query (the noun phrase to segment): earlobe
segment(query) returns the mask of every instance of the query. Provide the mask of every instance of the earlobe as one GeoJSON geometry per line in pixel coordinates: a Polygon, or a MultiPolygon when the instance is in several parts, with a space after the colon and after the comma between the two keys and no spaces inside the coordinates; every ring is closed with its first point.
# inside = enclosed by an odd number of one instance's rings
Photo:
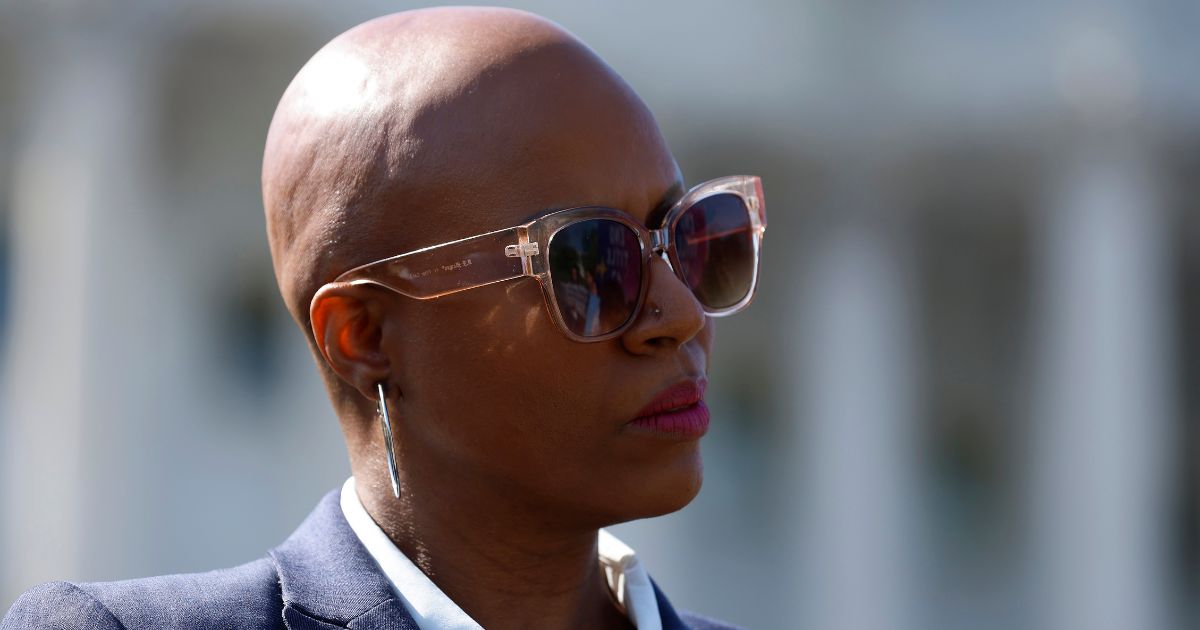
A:
{"type": "Polygon", "coordinates": [[[387,380],[390,370],[390,359],[382,344],[382,309],[369,287],[332,283],[321,287],[314,296],[310,308],[310,318],[315,342],[325,361],[340,377],[369,399],[376,397],[376,384],[387,380]]]}

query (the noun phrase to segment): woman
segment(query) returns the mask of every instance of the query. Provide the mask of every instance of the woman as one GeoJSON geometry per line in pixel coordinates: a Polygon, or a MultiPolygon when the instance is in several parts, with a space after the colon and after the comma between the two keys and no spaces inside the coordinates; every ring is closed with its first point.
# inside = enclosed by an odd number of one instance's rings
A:
{"type": "Polygon", "coordinates": [[[703,400],[716,317],[743,309],[753,296],[765,215],[757,177],[721,177],[685,192],[679,170],[652,116],[628,85],[576,38],[547,20],[514,10],[457,7],[404,12],[367,22],[335,38],[311,59],[287,88],[268,131],[263,171],[264,207],[276,276],[285,302],[308,339],[346,438],[353,477],[326,497],[293,535],[265,558],[228,570],[107,583],[50,583],[30,590],[13,606],[2,628],[194,628],[722,628],[722,623],[675,611],[629,548],[600,528],[616,523],[669,513],[689,504],[701,486],[700,440],[710,421],[703,400]],[[580,266],[597,301],[584,319],[563,317],[572,277],[553,269],[580,266]]]}

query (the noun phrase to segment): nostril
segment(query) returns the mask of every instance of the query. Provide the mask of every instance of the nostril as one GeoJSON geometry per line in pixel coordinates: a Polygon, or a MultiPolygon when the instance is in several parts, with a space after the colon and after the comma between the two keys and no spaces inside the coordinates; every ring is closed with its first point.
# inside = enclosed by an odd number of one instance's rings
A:
{"type": "Polygon", "coordinates": [[[651,346],[658,348],[670,348],[679,344],[674,338],[667,336],[660,336],[649,339],[646,343],[651,346]]]}

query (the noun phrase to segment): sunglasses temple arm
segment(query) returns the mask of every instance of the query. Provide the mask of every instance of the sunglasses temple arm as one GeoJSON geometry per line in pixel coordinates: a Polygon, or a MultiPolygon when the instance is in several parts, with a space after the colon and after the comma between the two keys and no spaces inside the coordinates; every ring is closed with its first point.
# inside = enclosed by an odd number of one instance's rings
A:
{"type": "Polygon", "coordinates": [[[524,227],[514,227],[426,248],[352,269],[337,280],[346,282],[376,284],[415,299],[431,299],[531,274],[527,272],[530,265],[529,258],[537,249],[536,243],[525,244],[524,227]]]}

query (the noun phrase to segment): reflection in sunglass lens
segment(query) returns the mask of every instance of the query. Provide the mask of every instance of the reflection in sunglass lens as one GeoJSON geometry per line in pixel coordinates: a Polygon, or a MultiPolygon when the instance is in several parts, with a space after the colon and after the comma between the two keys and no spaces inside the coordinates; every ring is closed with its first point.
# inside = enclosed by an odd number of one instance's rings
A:
{"type": "Polygon", "coordinates": [[[753,246],[752,229],[748,212],[741,197],[730,193],[721,193],[704,198],[686,210],[676,226],[673,236],[675,240],[678,255],[686,281],[700,302],[710,309],[721,309],[733,306],[743,299],[752,288],[756,264],[753,246]]]}
{"type": "Polygon", "coordinates": [[[565,324],[575,334],[586,337],[602,335],[617,329],[628,321],[634,310],[641,290],[641,246],[637,234],[623,223],[606,219],[590,219],[571,224],[558,231],[550,240],[548,259],[556,302],[565,324]]]}

